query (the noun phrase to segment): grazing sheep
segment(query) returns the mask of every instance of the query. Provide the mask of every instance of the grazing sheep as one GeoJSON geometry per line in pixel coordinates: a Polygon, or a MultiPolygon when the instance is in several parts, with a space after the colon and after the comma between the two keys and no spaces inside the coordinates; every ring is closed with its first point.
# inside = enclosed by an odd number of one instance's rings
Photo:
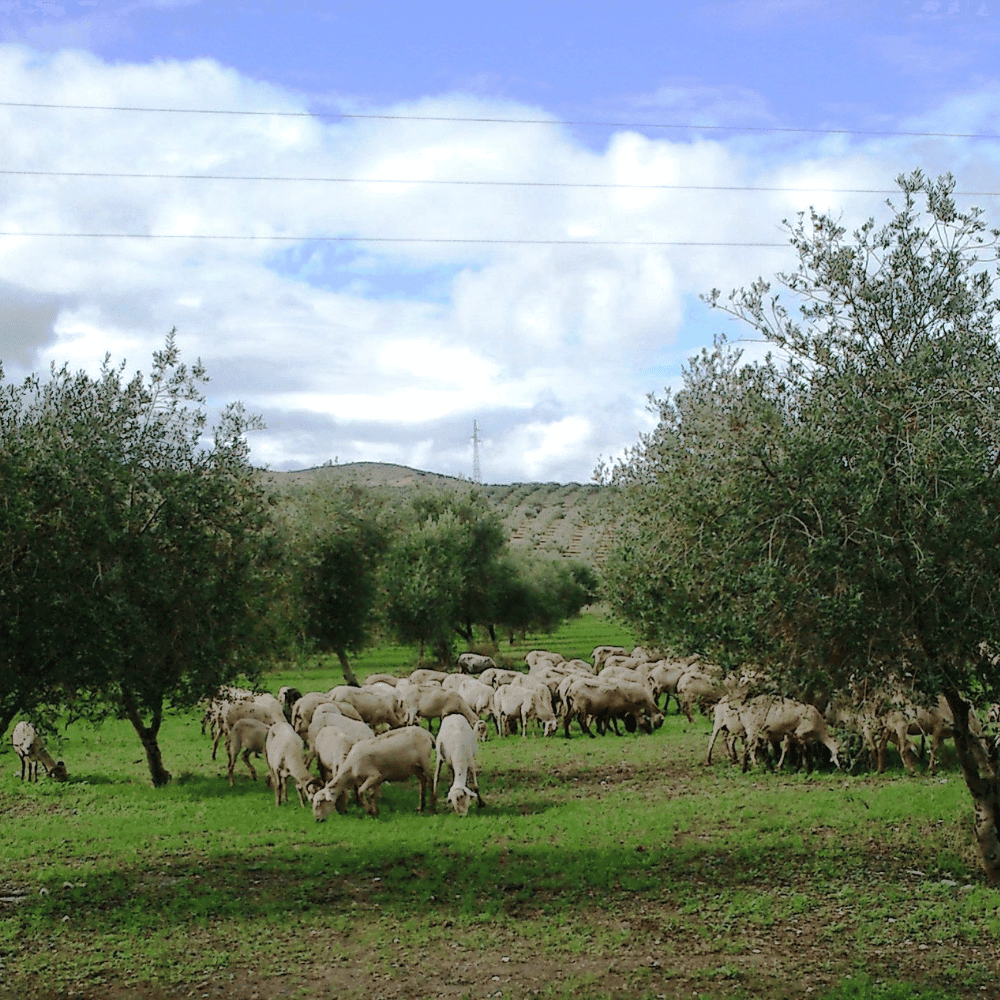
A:
{"type": "Polygon", "coordinates": [[[431,685],[408,688],[404,696],[405,711],[409,720],[416,719],[419,726],[419,719],[428,719],[428,729],[432,732],[432,719],[442,719],[448,715],[455,713],[462,714],[473,728],[480,718],[462,697],[454,691],[447,691],[437,685],[431,685]]]}
{"type": "Polygon", "coordinates": [[[251,752],[258,756],[265,751],[269,727],[256,719],[245,718],[237,720],[226,736],[226,745],[228,760],[228,780],[230,785],[234,787],[234,768],[241,752],[253,780],[257,780],[256,772],[249,759],[251,752]]]}
{"type": "Polygon", "coordinates": [[[334,703],[340,706],[349,705],[355,709],[363,721],[374,729],[383,724],[389,729],[398,728],[406,724],[406,718],[401,702],[401,698],[393,688],[388,696],[371,686],[366,689],[345,686],[333,689],[329,694],[334,703]]]}
{"type": "Polygon", "coordinates": [[[313,776],[306,767],[303,758],[303,745],[302,740],[290,724],[283,720],[270,726],[266,739],[266,753],[269,770],[269,782],[275,793],[275,805],[279,806],[288,799],[287,780],[289,776],[294,778],[300,803],[304,808],[305,802],[303,796],[311,801],[315,792],[321,788],[323,783],[313,776]]]}
{"type": "Polygon", "coordinates": [[[21,781],[25,779],[26,768],[29,782],[38,780],[38,764],[41,763],[49,777],[60,782],[67,780],[68,774],[64,761],[54,761],[45,748],[44,743],[32,724],[27,721],[21,721],[13,728],[12,741],[14,749],[21,762],[21,781]]]}
{"type": "Polygon", "coordinates": [[[494,692],[493,705],[493,713],[498,735],[505,736],[508,732],[511,719],[520,718],[521,733],[522,739],[526,738],[527,728],[530,719],[535,718],[539,721],[545,736],[554,735],[558,728],[558,721],[552,709],[551,698],[548,688],[544,686],[538,687],[531,685],[511,684],[502,686],[494,692]]]}
{"type": "Polygon", "coordinates": [[[756,764],[758,744],[764,741],[774,743],[783,742],[783,749],[778,762],[778,769],[782,766],[789,747],[793,743],[803,747],[810,742],[822,743],[830,751],[833,763],[839,767],[837,742],[830,735],[828,726],[819,712],[814,706],[770,695],[760,695],[740,705],[738,709],[739,717],[746,732],[746,745],[743,755],[743,770],[748,768],[748,756],[751,763],[756,764]]]}
{"type": "Polygon", "coordinates": [[[588,716],[596,720],[599,733],[603,734],[610,724],[618,736],[617,719],[625,719],[627,729],[631,732],[640,727],[648,733],[662,725],[663,717],[657,708],[647,688],[638,683],[615,681],[614,686],[601,683],[599,679],[572,679],[563,694],[564,710],[564,735],[569,738],[569,727],[572,717],[576,717],[582,730],[589,736],[593,737],[587,722],[588,716]]]}
{"type": "Polygon", "coordinates": [[[477,740],[473,730],[462,716],[453,714],[442,720],[436,743],[437,759],[433,782],[433,791],[435,798],[442,765],[447,762],[452,769],[453,781],[447,799],[449,804],[459,816],[466,817],[473,795],[480,809],[485,805],[479,792],[477,769],[475,760],[477,740]]]}
{"type": "Polygon", "coordinates": [[[435,809],[436,797],[433,788],[433,771],[431,760],[434,743],[433,737],[420,727],[407,726],[384,733],[370,740],[364,740],[354,744],[332,780],[313,797],[313,815],[317,821],[324,821],[335,808],[342,813],[346,807],[342,793],[353,787],[366,812],[373,817],[378,815],[377,800],[379,788],[384,781],[397,782],[416,776],[420,784],[419,812],[424,810],[427,785],[431,785],[431,810],[435,809]]]}

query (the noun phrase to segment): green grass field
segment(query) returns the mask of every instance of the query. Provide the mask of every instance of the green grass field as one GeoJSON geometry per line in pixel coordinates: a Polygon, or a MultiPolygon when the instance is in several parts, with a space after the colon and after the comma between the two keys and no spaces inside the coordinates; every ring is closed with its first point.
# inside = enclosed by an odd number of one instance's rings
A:
{"type": "MultiPolygon", "coordinates": [[[[195,713],[168,717],[161,740],[172,784],[152,790],[137,739],[128,725],[70,726],[60,752],[71,772],[69,783],[22,784],[9,745],[0,757],[0,997],[344,997],[549,997],[862,998],[943,1000],[1000,995],[1000,894],[984,886],[971,840],[969,798],[950,757],[938,776],[806,774],[743,773],[726,763],[703,766],[710,723],[671,715],[653,736],[493,739],[479,748],[485,809],[461,819],[446,810],[417,816],[417,784],[384,787],[378,820],[352,810],[321,825],[295,803],[275,809],[271,791],[240,768],[232,790],[195,713]]],[[[591,615],[555,635],[525,644],[583,656],[602,641],[631,645],[630,638],[591,615]]],[[[340,681],[339,670],[325,662],[273,675],[270,682],[320,690],[340,681]]],[[[410,669],[413,650],[384,649],[358,660],[358,672],[410,669]]]]}

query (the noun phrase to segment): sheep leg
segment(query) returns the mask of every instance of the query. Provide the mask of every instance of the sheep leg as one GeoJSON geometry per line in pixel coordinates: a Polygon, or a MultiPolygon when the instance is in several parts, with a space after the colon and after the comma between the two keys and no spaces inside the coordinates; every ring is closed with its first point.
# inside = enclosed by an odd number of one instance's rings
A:
{"type": "Polygon", "coordinates": [[[444,762],[444,758],[440,751],[437,755],[437,760],[433,777],[433,789],[435,796],[437,790],[441,769],[444,762]]]}
{"type": "Polygon", "coordinates": [[[252,751],[249,747],[243,752],[243,759],[249,769],[252,780],[257,781],[257,776],[255,770],[252,765],[249,758],[252,751]]]}
{"type": "Polygon", "coordinates": [[[467,786],[475,793],[477,801],[477,807],[482,808],[486,806],[480,794],[478,783],[478,776],[475,768],[470,768],[467,778],[467,786]]]}
{"type": "Polygon", "coordinates": [[[360,801],[363,807],[368,814],[373,817],[378,816],[377,798],[377,794],[380,783],[379,775],[373,774],[368,777],[357,789],[357,793],[360,801]],[[366,796],[370,789],[373,790],[371,795],[366,796]]]}

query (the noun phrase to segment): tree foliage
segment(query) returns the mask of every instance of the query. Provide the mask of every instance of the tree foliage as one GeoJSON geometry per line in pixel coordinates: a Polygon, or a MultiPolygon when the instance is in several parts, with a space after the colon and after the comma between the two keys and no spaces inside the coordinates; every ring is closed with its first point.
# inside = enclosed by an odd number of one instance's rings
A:
{"type": "MultiPolygon", "coordinates": [[[[748,365],[723,338],[685,367],[683,389],[652,401],[660,422],[615,469],[614,480],[625,488],[624,536],[609,569],[612,595],[620,611],[651,641],[730,662],[764,663],[789,693],[846,687],[850,679],[905,683],[926,699],[944,693],[958,720],[968,719],[963,694],[996,700],[1000,686],[994,652],[1000,649],[1000,481],[1000,353],[993,279],[978,255],[1000,235],[987,232],[978,210],[958,211],[950,175],[932,182],[918,173],[898,178],[903,202],[882,227],[871,218],[851,236],[828,214],[803,213],[789,229],[799,268],[777,279],[799,302],[795,311],[763,279],[723,300],[716,290],[706,300],[748,323],[773,351],[748,365]]],[[[996,830],[997,780],[995,747],[991,763],[974,762],[966,724],[959,721],[958,753],[977,806],[993,816],[977,833],[992,878],[1000,871],[996,830]]]]}
{"type": "Polygon", "coordinates": [[[395,518],[386,515],[385,499],[368,490],[350,485],[342,490],[298,490],[284,502],[289,567],[288,588],[298,609],[299,621],[306,644],[322,652],[333,652],[339,657],[347,683],[358,684],[349,659],[367,649],[377,637],[384,607],[380,575],[395,518]]]}
{"type": "Polygon", "coordinates": [[[163,350],[154,353],[151,375],[123,379],[124,363],[114,368],[106,357],[98,378],[53,367],[47,382],[32,376],[20,385],[4,384],[0,402],[0,527],[7,541],[0,564],[0,701],[4,714],[62,704],[74,715],[98,720],[110,714],[131,720],[144,746],[154,785],[170,780],[156,741],[164,709],[189,707],[238,674],[251,674],[273,644],[267,607],[276,582],[268,500],[249,461],[246,433],[260,424],[237,404],[228,406],[208,443],[202,383],[208,380],[202,365],[182,365],[172,331],[163,350]]]}

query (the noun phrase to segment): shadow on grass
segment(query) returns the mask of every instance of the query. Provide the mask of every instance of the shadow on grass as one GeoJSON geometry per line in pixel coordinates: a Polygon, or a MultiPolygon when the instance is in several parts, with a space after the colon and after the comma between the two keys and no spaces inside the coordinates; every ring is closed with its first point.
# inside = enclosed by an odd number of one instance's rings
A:
{"type": "MultiPolygon", "coordinates": [[[[779,873],[793,871],[803,876],[803,854],[793,848],[768,852],[766,872],[760,854],[750,849],[736,852],[693,846],[569,849],[562,845],[524,846],[483,842],[478,838],[475,807],[450,841],[440,839],[449,832],[438,824],[423,845],[396,844],[373,825],[371,838],[352,843],[341,839],[333,820],[331,838],[285,846],[261,844],[251,856],[222,851],[204,856],[180,855],[154,866],[99,867],[87,873],[86,883],[52,882],[48,895],[35,896],[18,908],[19,920],[41,931],[69,917],[76,926],[136,933],[223,919],[298,919],[311,908],[372,908],[404,918],[431,915],[480,920],[493,915],[543,911],[557,913],[576,907],[612,907],[625,899],[663,899],[671,886],[687,886],[692,878],[720,892],[783,881],[779,873]]],[[[845,865],[840,865],[840,877],[849,878],[845,865]]]]}

